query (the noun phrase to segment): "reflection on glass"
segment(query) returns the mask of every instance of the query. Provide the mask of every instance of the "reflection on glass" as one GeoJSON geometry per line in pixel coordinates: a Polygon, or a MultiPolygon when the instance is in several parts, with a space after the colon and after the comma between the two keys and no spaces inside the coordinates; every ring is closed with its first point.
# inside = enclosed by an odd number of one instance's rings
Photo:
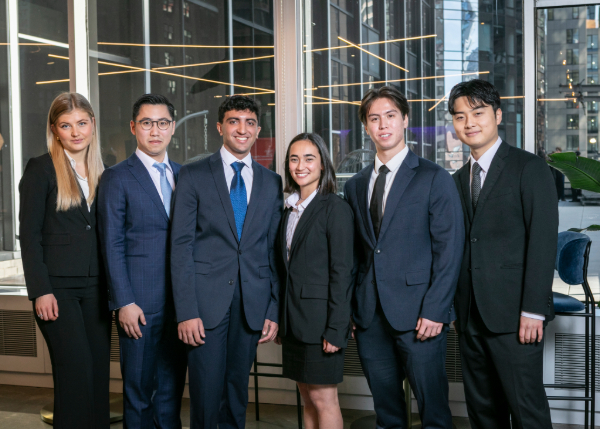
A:
{"type": "Polygon", "coordinates": [[[537,22],[536,33],[538,50],[537,63],[537,110],[536,114],[537,150],[539,154],[548,154],[559,148],[569,151],[580,151],[583,156],[597,156],[597,140],[598,128],[597,117],[600,86],[598,84],[598,4],[585,7],[567,7],[537,10],[537,22]],[[567,37],[555,37],[562,34],[567,37]]]}
{"type": "Polygon", "coordinates": [[[166,0],[149,2],[149,21],[145,22],[141,0],[104,0],[97,2],[96,17],[97,38],[92,33],[90,44],[90,66],[98,72],[91,77],[96,86],[99,102],[101,139],[105,164],[112,165],[125,159],[135,150],[135,140],[129,130],[131,107],[136,99],[147,91],[164,94],[175,106],[176,131],[169,148],[169,156],[177,162],[188,162],[206,157],[221,148],[222,140],[216,129],[219,105],[231,94],[246,94],[256,99],[261,105],[261,134],[252,150],[253,157],[265,167],[274,169],[275,134],[274,117],[274,70],[273,7],[272,0],[233,0],[233,13],[227,9],[227,2],[166,0]],[[149,39],[143,37],[147,28],[149,39]]]}
{"type": "Polygon", "coordinates": [[[322,2],[314,0],[303,0],[303,24],[305,105],[306,130],[321,134],[329,146],[341,183],[374,160],[374,146],[356,117],[362,95],[370,88],[387,84],[396,86],[405,94],[410,104],[409,126],[406,132],[406,141],[414,152],[453,171],[461,167],[469,155],[454,133],[451,117],[447,112],[446,96],[455,83],[479,77],[494,83],[503,97],[503,122],[500,128],[501,137],[511,145],[522,146],[523,75],[522,70],[522,2],[506,1],[502,8],[494,8],[488,0],[363,0],[355,2],[322,2]],[[350,41],[353,45],[344,44],[340,38],[350,41]]]}

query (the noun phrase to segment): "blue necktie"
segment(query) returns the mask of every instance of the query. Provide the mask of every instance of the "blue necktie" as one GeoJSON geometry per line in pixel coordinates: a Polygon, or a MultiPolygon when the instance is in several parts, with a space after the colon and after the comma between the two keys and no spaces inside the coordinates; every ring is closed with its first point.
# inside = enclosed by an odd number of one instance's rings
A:
{"type": "Polygon", "coordinates": [[[237,232],[238,236],[238,240],[241,240],[242,231],[247,210],[247,196],[245,184],[242,176],[241,171],[245,164],[240,162],[235,162],[230,165],[234,169],[235,174],[231,182],[230,189],[230,198],[233,208],[237,232]]]}
{"type": "Polygon", "coordinates": [[[156,163],[156,162],[152,165],[159,170],[160,174],[160,185],[161,191],[163,198],[163,203],[167,214],[170,219],[171,198],[173,190],[170,184],[167,179],[166,174],[166,167],[167,167],[165,163],[156,163]]]}

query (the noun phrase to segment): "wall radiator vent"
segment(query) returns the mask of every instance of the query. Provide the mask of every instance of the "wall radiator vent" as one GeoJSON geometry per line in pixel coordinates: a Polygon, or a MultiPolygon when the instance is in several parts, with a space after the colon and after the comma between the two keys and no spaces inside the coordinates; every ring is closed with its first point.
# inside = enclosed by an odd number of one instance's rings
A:
{"type": "Polygon", "coordinates": [[[110,362],[120,362],[120,349],[118,333],[116,325],[117,322],[113,319],[111,326],[111,341],[110,362]]]}
{"type": "MultiPolygon", "coordinates": [[[[581,334],[575,334],[555,333],[555,384],[584,384],[585,380],[585,336],[581,334]]],[[[600,391],[600,356],[597,348],[595,359],[596,359],[595,366],[596,391],[600,391]]],[[[596,347],[600,347],[600,336],[596,336],[596,347]]],[[[575,390],[584,390],[582,389],[572,389],[575,390]]]]}
{"type": "MultiPolygon", "coordinates": [[[[447,344],[446,367],[449,382],[463,382],[460,358],[458,338],[456,333],[453,329],[449,329],[447,336],[447,344]]],[[[356,340],[350,339],[345,354],[344,371],[344,375],[359,376],[364,376],[358,355],[356,340]]]]}
{"type": "Polygon", "coordinates": [[[37,346],[36,329],[34,316],[32,311],[4,310],[0,310],[0,355],[5,356],[37,357],[37,346]]]}

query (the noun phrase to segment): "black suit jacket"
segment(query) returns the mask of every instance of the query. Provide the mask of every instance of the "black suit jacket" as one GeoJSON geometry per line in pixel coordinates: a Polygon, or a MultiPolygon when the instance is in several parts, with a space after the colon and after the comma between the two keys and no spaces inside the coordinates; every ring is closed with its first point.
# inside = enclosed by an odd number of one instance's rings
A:
{"type": "Polygon", "coordinates": [[[463,206],[466,236],[463,260],[455,300],[455,306],[460,329],[464,329],[468,320],[471,290],[474,294],[477,308],[487,328],[494,333],[518,332],[521,311],[545,315],[548,322],[554,317],[552,288],[558,229],[558,208],[557,195],[552,175],[545,161],[537,156],[502,142],[492,162],[483,185],[476,210],[472,209],[470,189],[470,163],[465,164],[454,176],[463,206]]]}
{"type": "Polygon", "coordinates": [[[56,284],[60,277],[83,277],[100,275],[99,249],[96,224],[96,200],[89,211],[83,193],[80,206],[66,211],[56,211],[57,195],[56,173],[50,155],[46,154],[29,160],[19,185],[20,199],[20,239],[23,264],[29,299],[33,299],[53,292],[52,284],[56,284]]]}
{"type": "Polygon", "coordinates": [[[277,255],[281,268],[277,271],[281,274],[280,287],[280,336],[284,336],[291,331],[295,338],[307,344],[321,344],[323,337],[330,343],[338,347],[346,347],[350,323],[352,290],[353,284],[353,251],[354,227],[352,211],[349,204],[335,194],[322,195],[318,193],[307,207],[296,227],[291,245],[289,261],[287,257],[286,234],[288,221],[292,208],[286,209],[280,226],[277,241],[277,255]]]}

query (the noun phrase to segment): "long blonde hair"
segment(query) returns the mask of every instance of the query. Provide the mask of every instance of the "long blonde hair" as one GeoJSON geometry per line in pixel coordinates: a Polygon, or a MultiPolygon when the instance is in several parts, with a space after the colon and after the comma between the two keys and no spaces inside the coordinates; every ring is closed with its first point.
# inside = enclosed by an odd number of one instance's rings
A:
{"type": "Polygon", "coordinates": [[[52,125],[56,125],[60,116],[71,112],[75,109],[79,109],[87,113],[92,120],[93,128],[93,133],[90,145],[88,147],[86,158],[86,163],[88,174],[89,196],[86,201],[91,205],[96,195],[96,189],[104,169],[96,129],[95,116],[91,105],[87,99],[78,93],[62,93],[55,98],[48,113],[47,130],[47,145],[56,173],[58,194],[56,211],[65,211],[81,205],[81,192],[73,170],[65,152],[62,143],[52,130],[52,125]]]}

